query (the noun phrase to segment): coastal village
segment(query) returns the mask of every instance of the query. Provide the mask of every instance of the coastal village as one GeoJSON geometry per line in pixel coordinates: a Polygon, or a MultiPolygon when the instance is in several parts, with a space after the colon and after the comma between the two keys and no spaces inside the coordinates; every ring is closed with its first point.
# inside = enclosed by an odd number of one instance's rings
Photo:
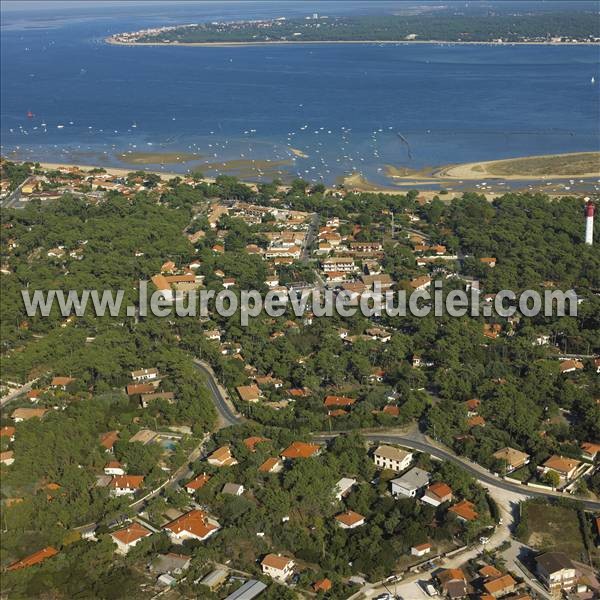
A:
{"type": "MultiPolygon", "coordinates": [[[[139,597],[196,597],[235,600],[258,598],[451,598],[522,600],[541,598],[591,599],[599,597],[600,523],[596,482],[600,468],[600,440],[567,430],[580,399],[539,419],[532,447],[507,445],[499,434],[481,442],[485,433],[500,427],[494,402],[508,384],[505,376],[489,375],[480,397],[463,396],[438,422],[440,429],[453,423],[446,437],[434,429],[419,431],[419,416],[446,404],[429,389],[443,356],[421,331],[409,347],[398,350],[412,325],[374,317],[359,322],[336,320],[323,337],[325,349],[309,346],[322,319],[308,309],[301,318],[289,314],[259,321],[274,358],[234,321],[212,313],[195,319],[198,336],[171,320],[160,326],[172,345],[196,356],[188,365],[154,351],[150,339],[117,316],[108,335],[132,338],[109,347],[121,356],[120,368],[86,356],[108,333],[80,317],[59,318],[51,331],[24,320],[16,325],[20,336],[3,364],[17,364],[29,343],[44,357],[43,345],[80,332],[81,348],[62,362],[63,370],[34,366],[21,381],[2,378],[1,469],[10,482],[2,490],[4,525],[32,553],[3,553],[2,570],[10,578],[34,569],[52,569],[74,548],[99,548],[131,569],[139,597]],[[92,458],[24,486],[14,475],[22,462],[35,460],[25,440],[82,416],[98,400],[82,440],[92,458]],[[576,524],[574,551],[539,542],[545,533],[536,534],[540,511],[557,529],[562,521],[576,524]],[[102,517],[92,522],[59,521],[73,501],[77,471],[82,471],[81,486],[102,517]],[[35,544],[24,521],[40,509],[55,517],[49,545],[35,544]],[[568,503],[585,498],[597,508],[587,512],[568,503]],[[348,372],[335,373],[335,362],[348,355],[348,372]],[[206,398],[206,413],[195,412],[199,397],[206,398]],[[478,443],[486,447],[484,461],[472,450],[478,443]],[[339,561],[329,558],[344,549],[350,553],[339,561]],[[293,369],[281,363],[291,352],[293,369]],[[368,561],[369,553],[388,570],[368,561]]],[[[481,309],[495,301],[494,274],[502,269],[502,258],[482,252],[465,253],[448,231],[431,226],[431,213],[444,207],[418,192],[405,196],[393,212],[386,204],[373,219],[363,217],[360,195],[343,189],[327,192],[327,203],[355,203],[343,214],[309,208],[323,192],[299,183],[267,189],[225,180],[207,181],[189,176],[168,179],[142,172],[115,175],[103,169],[31,166],[20,182],[8,177],[2,163],[2,199],[13,212],[2,224],[2,280],[19,277],[23,261],[47,264],[54,279],[65,281],[83,266],[98,243],[90,234],[31,239],[36,226],[22,223],[19,215],[67,201],[94,211],[144,202],[179,215],[184,205],[191,216],[169,242],[173,250],[147,260],[151,245],[135,247],[122,260],[144,264],[145,277],[168,303],[199,289],[242,291],[251,280],[257,289],[288,294],[331,290],[358,305],[364,296],[394,291],[429,291],[438,279],[470,291],[476,273],[491,278],[476,297],[481,309]]],[[[600,371],[600,356],[566,350],[541,320],[523,332],[521,318],[479,318],[469,332],[485,352],[520,339],[562,386],[592,388],[600,371]]],[[[61,443],[48,439],[59,454],[66,452],[61,443]]],[[[540,286],[551,290],[557,282],[543,280],[540,286]]]]}

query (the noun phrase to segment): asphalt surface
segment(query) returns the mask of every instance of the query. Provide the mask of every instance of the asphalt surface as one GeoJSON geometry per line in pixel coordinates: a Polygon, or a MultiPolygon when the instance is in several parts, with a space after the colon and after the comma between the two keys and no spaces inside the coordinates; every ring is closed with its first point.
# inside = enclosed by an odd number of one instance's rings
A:
{"type": "MultiPolygon", "coordinates": [[[[386,433],[374,433],[370,432],[362,434],[364,438],[370,441],[402,445],[412,449],[427,453],[440,459],[449,461],[459,465],[480,481],[496,487],[500,489],[533,497],[539,497],[548,499],[565,498],[582,504],[586,510],[595,511],[600,510],[600,501],[585,500],[558,492],[554,493],[536,489],[522,485],[512,483],[490,473],[482,467],[433,444],[400,434],[386,433]]],[[[321,439],[333,439],[334,434],[317,435],[321,439]]]]}
{"type": "Polygon", "coordinates": [[[226,427],[229,426],[237,425],[243,422],[244,419],[233,411],[229,404],[223,395],[213,374],[202,362],[195,360],[194,363],[195,367],[204,375],[207,386],[212,395],[215,407],[226,427]]]}

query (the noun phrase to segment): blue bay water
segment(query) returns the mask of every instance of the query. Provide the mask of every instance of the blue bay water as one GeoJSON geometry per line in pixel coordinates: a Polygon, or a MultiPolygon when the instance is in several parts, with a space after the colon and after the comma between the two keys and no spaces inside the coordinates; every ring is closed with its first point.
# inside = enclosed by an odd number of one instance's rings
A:
{"type": "Polygon", "coordinates": [[[162,165],[165,170],[182,170],[239,159],[270,161],[286,176],[297,175],[330,183],[341,174],[358,171],[374,181],[385,182],[383,167],[387,164],[412,168],[538,154],[599,150],[600,66],[598,46],[492,46],[384,44],[324,44],[221,48],[109,46],[102,40],[111,33],[165,24],[267,17],[393,11],[395,4],[325,3],[214,3],[163,6],[91,7],[74,10],[7,11],[2,14],[1,99],[2,154],[21,158],[127,167],[128,152],[168,152],[198,154],[191,163],[162,165]],[[290,148],[299,149],[307,158],[295,157],[290,148]]]}

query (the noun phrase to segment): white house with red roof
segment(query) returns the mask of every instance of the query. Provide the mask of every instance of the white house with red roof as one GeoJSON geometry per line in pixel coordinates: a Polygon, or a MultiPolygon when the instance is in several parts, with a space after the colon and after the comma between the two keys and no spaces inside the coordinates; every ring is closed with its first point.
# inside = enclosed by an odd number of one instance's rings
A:
{"type": "Polygon", "coordinates": [[[203,541],[220,529],[220,524],[203,511],[197,509],[193,509],[177,518],[166,525],[164,527],[173,543],[180,544],[189,539],[193,539],[203,541]]]}
{"type": "Polygon", "coordinates": [[[153,531],[151,531],[135,521],[126,527],[110,534],[114,542],[117,546],[117,553],[124,555],[128,553],[130,549],[134,547],[143,539],[151,535],[153,531]]]}

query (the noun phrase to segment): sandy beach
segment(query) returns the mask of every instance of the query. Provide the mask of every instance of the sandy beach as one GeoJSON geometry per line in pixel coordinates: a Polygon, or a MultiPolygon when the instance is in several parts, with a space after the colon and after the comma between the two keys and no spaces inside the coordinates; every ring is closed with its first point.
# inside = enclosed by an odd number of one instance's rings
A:
{"type": "Polygon", "coordinates": [[[437,178],[456,180],[479,180],[484,179],[521,180],[534,180],[589,178],[600,177],[600,152],[586,152],[584,153],[576,153],[545,155],[460,164],[442,168],[432,174],[437,178]]]}

